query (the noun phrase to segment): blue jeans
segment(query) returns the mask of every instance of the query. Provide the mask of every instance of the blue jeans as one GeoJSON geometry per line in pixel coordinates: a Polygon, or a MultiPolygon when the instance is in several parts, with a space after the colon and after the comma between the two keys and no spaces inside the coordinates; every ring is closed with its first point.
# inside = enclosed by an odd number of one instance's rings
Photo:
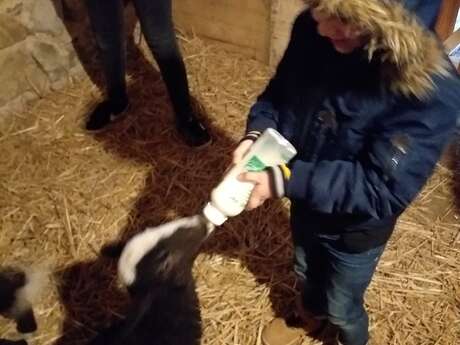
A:
{"type": "MultiPolygon", "coordinates": [[[[132,0],[146,41],[159,67],[174,109],[176,116],[181,119],[187,119],[192,113],[186,70],[176,39],[172,17],[172,11],[171,0],[132,0]]],[[[124,25],[123,0],[86,0],[87,6],[92,27],[95,35],[95,39],[101,55],[107,87],[108,100],[115,104],[126,102],[127,98],[125,75],[126,71],[126,47],[124,25]]]]}
{"type": "Polygon", "coordinates": [[[367,343],[369,337],[368,328],[368,316],[364,307],[364,295],[374,273],[379,260],[384,250],[385,245],[360,253],[350,254],[337,249],[340,235],[333,235],[329,236],[316,234],[302,226],[298,226],[293,222],[293,236],[295,251],[295,258],[294,269],[296,273],[304,282],[304,289],[302,295],[304,305],[307,310],[318,316],[326,317],[330,323],[337,327],[339,334],[339,340],[345,345],[363,345],[367,343]]]}

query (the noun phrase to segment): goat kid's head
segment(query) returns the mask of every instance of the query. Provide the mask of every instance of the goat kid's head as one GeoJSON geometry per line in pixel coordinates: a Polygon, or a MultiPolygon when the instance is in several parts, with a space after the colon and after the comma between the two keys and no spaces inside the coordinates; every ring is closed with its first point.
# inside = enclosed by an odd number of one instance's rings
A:
{"type": "Polygon", "coordinates": [[[201,217],[195,216],[177,220],[154,228],[149,228],[132,238],[126,245],[119,260],[118,271],[122,282],[132,294],[146,292],[151,292],[157,289],[162,289],[166,285],[170,288],[178,288],[186,286],[192,282],[192,267],[202,241],[207,237],[208,231],[207,226],[201,217]]]}

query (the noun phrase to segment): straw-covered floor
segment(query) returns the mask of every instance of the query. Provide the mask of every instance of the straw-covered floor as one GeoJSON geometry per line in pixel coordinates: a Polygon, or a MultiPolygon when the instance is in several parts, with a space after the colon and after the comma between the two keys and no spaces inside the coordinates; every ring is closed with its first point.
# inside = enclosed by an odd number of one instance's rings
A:
{"type": "MultiPolygon", "coordinates": [[[[209,45],[197,38],[182,38],[181,43],[188,69],[191,89],[214,136],[213,144],[203,149],[189,149],[175,137],[170,108],[161,79],[153,67],[139,53],[131,52],[130,71],[130,91],[133,103],[128,117],[104,132],[94,135],[82,130],[85,115],[101,96],[91,79],[80,81],[33,104],[27,111],[0,116],[0,263],[20,263],[27,266],[46,262],[52,273],[49,286],[36,305],[40,330],[32,338],[33,344],[79,344],[107,321],[122,313],[127,295],[118,289],[113,262],[97,255],[101,247],[119,236],[141,230],[144,226],[160,224],[168,220],[198,212],[229,162],[229,155],[242,133],[248,108],[267,81],[270,72],[259,63],[235,54],[225,53],[219,45],[209,45]]],[[[371,319],[373,344],[435,345],[454,345],[460,342],[460,239],[459,203],[454,198],[454,171],[447,164],[441,165],[417,201],[401,220],[381,262],[366,299],[371,319]]],[[[203,344],[260,344],[261,327],[274,315],[282,315],[290,308],[296,286],[291,271],[291,249],[286,203],[272,202],[261,209],[241,215],[229,221],[210,238],[196,262],[195,271],[201,300],[204,329],[203,344]]],[[[0,336],[14,336],[14,324],[0,319],[0,336]]]]}

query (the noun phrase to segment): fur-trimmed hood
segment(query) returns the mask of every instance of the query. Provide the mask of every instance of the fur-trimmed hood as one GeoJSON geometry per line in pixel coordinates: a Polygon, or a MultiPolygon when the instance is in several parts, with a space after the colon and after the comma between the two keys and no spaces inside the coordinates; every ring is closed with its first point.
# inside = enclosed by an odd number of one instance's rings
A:
{"type": "Polygon", "coordinates": [[[441,45],[434,33],[429,30],[417,19],[416,15],[405,8],[402,1],[398,0],[303,0],[311,8],[317,8],[324,12],[338,17],[364,30],[369,36],[369,42],[366,47],[369,59],[379,59],[381,63],[383,82],[392,92],[409,97],[415,97],[419,99],[426,99],[434,89],[433,76],[447,76],[449,72],[449,64],[441,45]]]}

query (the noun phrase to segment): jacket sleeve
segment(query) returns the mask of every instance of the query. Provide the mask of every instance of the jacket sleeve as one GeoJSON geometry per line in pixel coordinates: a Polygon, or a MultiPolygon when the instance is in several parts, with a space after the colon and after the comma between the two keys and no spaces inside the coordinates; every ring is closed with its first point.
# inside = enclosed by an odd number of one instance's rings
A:
{"type": "Polygon", "coordinates": [[[322,161],[315,163],[297,160],[292,163],[289,179],[285,181],[285,195],[292,199],[300,199],[306,202],[309,208],[324,213],[359,214],[373,217],[377,219],[400,214],[412,201],[430,176],[443,150],[455,130],[457,110],[438,99],[427,105],[416,105],[410,104],[398,105],[398,109],[387,116],[385,122],[371,136],[366,148],[357,160],[351,161],[344,160],[322,161]]]}
{"type": "MultiPolygon", "coordinates": [[[[313,20],[308,12],[303,12],[297,18],[293,26],[289,43],[283,56],[276,70],[275,74],[271,79],[266,88],[259,96],[256,102],[251,108],[248,117],[246,133],[257,131],[261,133],[267,128],[271,128],[278,129],[279,119],[279,114],[277,107],[278,99],[283,95],[283,85],[288,84],[292,72],[292,66],[297,66],[303,50],[311,36],[310,42],[314,41],[312,33],[315,29],[313,20]]],[[[308,64],[308,60],[303,62],[308,64]]]]}

